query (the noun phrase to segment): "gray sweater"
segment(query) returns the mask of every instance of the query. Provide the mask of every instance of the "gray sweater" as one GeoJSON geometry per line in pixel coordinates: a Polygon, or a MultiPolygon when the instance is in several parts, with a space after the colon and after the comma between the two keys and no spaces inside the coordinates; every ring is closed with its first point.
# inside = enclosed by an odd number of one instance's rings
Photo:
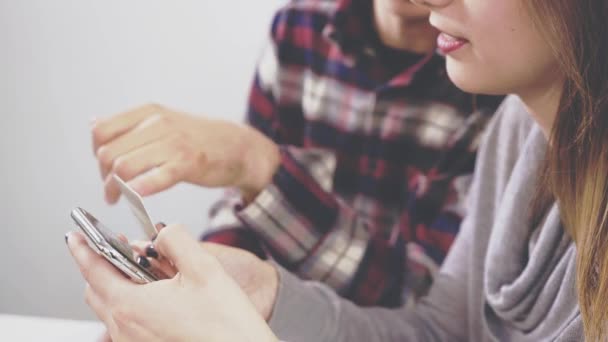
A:
{"type": "Polygon", "coordinates": [[[575,246],[560,224],[558,208],[555,204],[546,214],[544,221],[537,227],[531,227],[529,220],[529,208],[537,186],[537,172],[545,154],[547,142],[540,129],[527,113],[519,98],[512,96],[505,100],[488,130],[479,153],[474,179],[469,197],[468,214],[462,224],[461,230],[428,295],[413,307],[396,309],[360,308],[339,297],[330,289],[319,283],[300,281],[282,269],[278,297],[270,324],[280,339],[292,342],[303,341],[496,341],[583,341],[582,323],[577,303],[575,284],[575,246]]]}

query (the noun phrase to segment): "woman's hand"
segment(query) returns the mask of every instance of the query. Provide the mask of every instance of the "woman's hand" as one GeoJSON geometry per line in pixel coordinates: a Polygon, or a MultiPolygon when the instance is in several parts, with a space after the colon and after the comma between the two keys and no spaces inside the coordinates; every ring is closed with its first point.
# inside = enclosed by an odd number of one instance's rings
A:
{"type": "MultiPolygon", "coordinates": [[[[226,273],[232,277],[249,298],[258,312],[265,320],[269,320],[273,309],[278,289],[278,274],[275,267],[263,261],[253,254],[247,251],[241,249],[208,242],[200,242],[199,245],[218,260],[226,273]]],[[[145,262],[139,264],[147,268],[151,268],[167,277],[174,277],[177,271],[173,265],[165,258],[156,251],[154,245],[149,242],[141,241],[136,241],[130,243],[137,255],[138,260],[145,259],[145,262]]]]}
{"type": "Polygon", "coordinates": [[[238,187],[248,199],[253,197],[270,182],[279,164],[279,153],[276,144],[256,130],[248,126],[173,111],[158,105],[148,105],[109,118],[96,120],[92,126],[93,147],[100,166],[101,175],[105,182],[105,198],[110,203],[115,203],[120,195],[119,189],[110,176],[114,173],[130,184],[140,195],[147,196],[169,188],[181,181],[208,187],[238,187]]]}
{"type": "Polygon", "coordinates": [[[226,273],[230,275],[247,295],[257,310],[267,322],[270,319],[277,295],[279,278],[276,268],[267,262],[264,262],[252,253],[241,249],[208,242],[202,242],[201,245],[207,252],[216,257],[224,269],[226,273]]]}
{"type": "Polygon", "coordinates": [[[69,233],[68,238],[68,245],[87,283],[85,293],[86,301],[96,314],[105,324],[113,341],[149,341],[153,340],[190,341],[271,341],[277,340],[248,298],[231,277],[225,273],[217,259],[207,252],[181,226],[168,226],[160,232],[154,244],[156,251],[174,265],[178,272],[173,278],[142,285],[134,284],[109,263],[90,249],[82,233],[69,233]]]}

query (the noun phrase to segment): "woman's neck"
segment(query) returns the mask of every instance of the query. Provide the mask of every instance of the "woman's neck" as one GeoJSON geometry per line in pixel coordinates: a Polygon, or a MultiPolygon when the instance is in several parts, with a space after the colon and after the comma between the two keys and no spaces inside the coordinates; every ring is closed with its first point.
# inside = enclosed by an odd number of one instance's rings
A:
{"type": "Polygon", "coordinates": [[[541,87],[523,92],[518,94],[523,101],[530,114],[535,120],[541,128],[546,138],[549,140],[561,99],[563,90],[563,82],[556,81],[551,83],[548,87],[541,87]]]}

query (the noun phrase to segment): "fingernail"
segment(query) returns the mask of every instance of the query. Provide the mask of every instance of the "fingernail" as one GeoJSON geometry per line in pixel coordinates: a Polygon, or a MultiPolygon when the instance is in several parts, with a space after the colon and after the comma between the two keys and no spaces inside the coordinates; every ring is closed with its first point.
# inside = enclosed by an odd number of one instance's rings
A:
{"type": "Polygon", "coordinates": [[[141,266],[145,268],[149,268],[150,267],[150,263],[148,259],[144,257],[140,256],[139,256],[137,260],[137,263],[141,266]]]}
{"type": "Polygon", "coordinates": [[[146,256],[157,259],[159,257],[158,253],[155,249],[153,245],[148,245],[145,250],[146,256]]]}
{"type": "Polygon", "coordinates": [[[69,234],[71,233],[66,233],[65,236],[65,243],[68,244],[69,234]]]}

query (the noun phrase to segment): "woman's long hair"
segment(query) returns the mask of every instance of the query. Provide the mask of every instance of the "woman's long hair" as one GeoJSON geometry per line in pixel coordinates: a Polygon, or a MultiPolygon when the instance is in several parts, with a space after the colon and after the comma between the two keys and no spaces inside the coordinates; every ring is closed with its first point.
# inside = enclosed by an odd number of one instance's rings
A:
{"type": "MultiPolygon", "coordinates": [[[[608,140],[608,26],[605,21],[608,16],[608,0],[522,0],[527,6],[532,19],[549,43],[566,78],[557,116],[552,128],[549,151],[547,157],[544,179],[551,195],[557,199],[565,228],[575,241],[577,249],[577,284],[579,303],[584,325],[586,339],[591,341],[608,340],[608,140]]],[[[549,198],[541,194],[539,198],[549,198]]]]}

